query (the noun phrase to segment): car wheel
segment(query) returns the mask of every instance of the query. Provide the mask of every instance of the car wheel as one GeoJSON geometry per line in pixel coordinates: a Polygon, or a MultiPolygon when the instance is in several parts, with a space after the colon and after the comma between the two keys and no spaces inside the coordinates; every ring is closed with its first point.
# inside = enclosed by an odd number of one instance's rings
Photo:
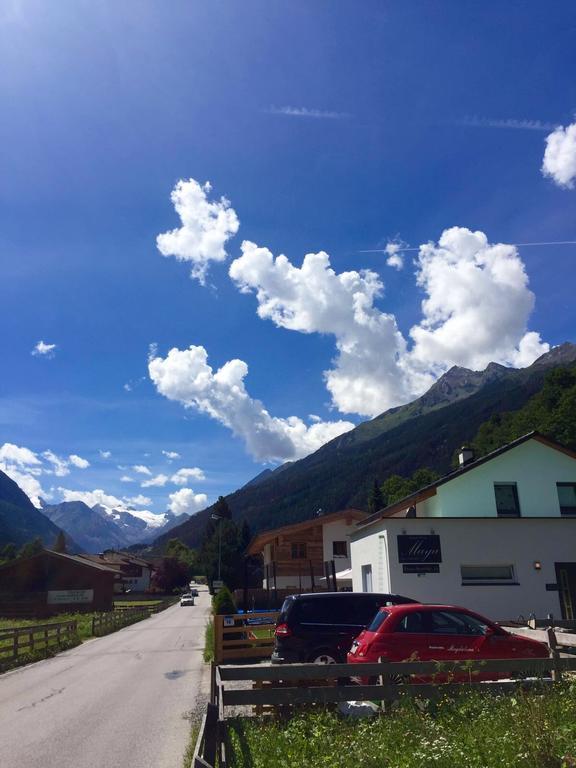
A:
{"type": "Polygon", "coordinates": [[[339,663],[337,656],[334,652],[328,649],[321,649],[323,650],[318,650],[313,653],[310,658],[309,661],[316,664],[334,664],[339,663]]]}

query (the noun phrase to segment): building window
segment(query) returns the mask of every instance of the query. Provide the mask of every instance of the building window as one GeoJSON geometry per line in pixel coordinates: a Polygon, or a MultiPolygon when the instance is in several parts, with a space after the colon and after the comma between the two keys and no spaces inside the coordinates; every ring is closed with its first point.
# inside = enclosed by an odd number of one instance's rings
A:
{"type": "Polygon", "coordinates": [[[497,514],[500,517],[520,517],[520,511],[517,487],[517,483],[498,483],[494,484],[497,514]]]}
{"type": "Polygon", "coordinates": [[[576,483],[568,483],[562,482],[556,484],[558,495],[561,515],[572,516],[576,516],[576,483]]]}
{"type": "Polygon", "coordinates": [[[463,585],[502,585],[515,583],[514,565],[461,565],[461,576],[463,585]]]}
{"type": "Polygon", "coordinates": [[[291,559],[306,559],[307,554],[306,549],[306,543],[291,543],[291,559]]]}
{"type": "Polygon", "coordinates": [[[348,557],[347,546],[347,541],[333,541],[333,557],[348,557]]]}

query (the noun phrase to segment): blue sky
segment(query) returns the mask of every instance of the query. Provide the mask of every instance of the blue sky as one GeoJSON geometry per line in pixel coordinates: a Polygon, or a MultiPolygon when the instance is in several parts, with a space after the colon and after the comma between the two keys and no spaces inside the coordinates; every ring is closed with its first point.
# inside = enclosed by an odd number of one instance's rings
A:
{"type": "MultiPolygon", "coordinates": [[[[154,512],[194,510],[245,483],[266,465],[303,455],[328,437],[417,394],[453,363],[482,367],[491,359],[521,366],[551,345],[574,339],[575,245],[511,248],[514,243],[576,241],[574,174],[576,89],[576,11],[573,3],[461,2],[237,2],[5,0],[0,11],[0,165],[1,328],[0,443],[27,449],[37,458],[5,448],[3,463],[33,493],[35,481],[53,501],[99,490],[116,499],[145,497],[134,503],[154,512]],[[240,226],[222,241],[223,261],[189,246],[184,262],[158,251],[157,236],[183,226],[169,195],[180,180],[212,184],[212,190],[188,186],[213,212],[234,211],[240,226]],[[428,252],[399,251],[404,268],[386,265],[387,253],[364,253],[398,239],[412,248],[431,242],[428,252]],[[330,258],[301,271],[303,255],[322,251],[330,258]],[[564,127],[550,146],[546,177],[541,171],[547,139],[556,125],[564,127]],[[200,469],[183,483],[171,479],[180,468],[200,469]],[[204,284],[188,275],[200,258],[205,271],[204,284]],[[65,460],[57,475],[46,450],[65,460]],[[202,387],[189,381],[212,368],[202,387]],[[40,340],[54,348],[31,354],[40,340]],[[79,467],[68,456],[84,458],[91,466],[79,467]],[[260,250],[241,249],[244,240],[257,244],[260,250]],[[284,268],[273,259],[285,253],[284,268]]],[[[204,222],[197,204],[187,201],[192,230],[210,236],[213,219],[204,222]]]]}

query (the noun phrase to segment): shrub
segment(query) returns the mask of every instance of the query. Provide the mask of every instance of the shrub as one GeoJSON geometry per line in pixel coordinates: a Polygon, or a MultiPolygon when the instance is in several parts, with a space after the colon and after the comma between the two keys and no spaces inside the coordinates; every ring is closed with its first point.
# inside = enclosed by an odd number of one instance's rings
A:
{"type": "Polygon", "coordinates": [[[214,595],[212,603],[213,608],[213,612],[215,615],[230,614],[235,614],[237,611],[232,595],[227,587],[224,586],[214,595]]]}

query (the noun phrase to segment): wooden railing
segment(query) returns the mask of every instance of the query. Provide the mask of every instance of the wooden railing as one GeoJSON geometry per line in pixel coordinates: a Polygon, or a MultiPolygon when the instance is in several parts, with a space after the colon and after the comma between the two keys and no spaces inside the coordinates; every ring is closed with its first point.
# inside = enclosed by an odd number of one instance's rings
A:
{"type": "Polygon", "coordinates": [[[119,611],[115,610],[111,612],[98,614],[94,615],[92,621],[92,636],[102,636],[149,617],[151,612],[146,608],[132,607],[134,608],[125,608],[119,611]]]}
{"type": "Polygon", "coordinates": [[[47,655],[52,652],[78,643],[77,621],[65,621],[54,623],[38,624],[6,629],[0,629],[0,669],[10,665],[20,657],[30,654],[32,655],[44,653],[47,655]]]}
{"type": "Polygon", "coordinates": [[[270,658],[274,644],[273,632],[279,612],[256,612],[244,614],[235,614],[226,616],[218,615],[214,616],[214,659],[217,664],[232,660],[253,660],[270,658]]]}

